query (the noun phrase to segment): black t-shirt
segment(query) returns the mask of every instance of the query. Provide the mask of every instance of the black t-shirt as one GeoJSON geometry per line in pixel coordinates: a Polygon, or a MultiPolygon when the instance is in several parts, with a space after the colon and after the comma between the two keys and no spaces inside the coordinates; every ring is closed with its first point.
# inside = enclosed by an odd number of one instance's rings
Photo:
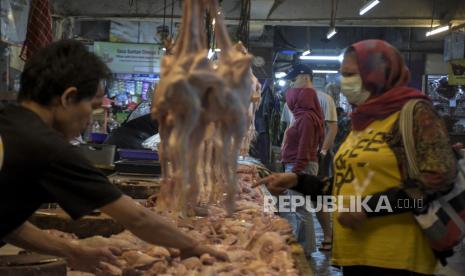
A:
{"type": "Polygon", "coordinates": [[[0,110],[0,133],[4,146],[4,162],[0,172],[0,240],[23,223],[44,203],[57,202],[73,219],[77,219],[101,207],[118,199],[123,194],[108,181],[107,177],[97,169],[74,147],[67,142],[63,135],[45,124],[34,112],[19,106],[8,106],[0,110]]]}

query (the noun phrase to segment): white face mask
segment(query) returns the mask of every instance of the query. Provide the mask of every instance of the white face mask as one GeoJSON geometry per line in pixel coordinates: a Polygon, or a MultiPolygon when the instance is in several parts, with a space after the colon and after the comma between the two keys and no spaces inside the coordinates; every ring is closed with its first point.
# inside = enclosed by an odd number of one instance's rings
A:
{"type": "Polygon", "coordinates": [[[341,90],[344,96],[346,96],[350,104],[359,105],[366,101],[369,97],[370,97],[371,93],[363,88],[362,80],[359,74],[354,76],[348,77],[341,76],[341,90]]]}

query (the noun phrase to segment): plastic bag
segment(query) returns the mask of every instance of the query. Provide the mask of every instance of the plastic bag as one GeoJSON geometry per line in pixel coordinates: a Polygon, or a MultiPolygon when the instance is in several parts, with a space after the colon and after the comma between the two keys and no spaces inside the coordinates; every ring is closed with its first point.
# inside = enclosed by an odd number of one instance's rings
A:
{"type": "Polygon", "coordinates": [[[160,136],[161,135],[158,134],[154,135],[145,140],[142,144],[143,147],[147,149],[150,149],[154,151],[158,151],[158,145],[159,145],[161,141],[160,136]]]}

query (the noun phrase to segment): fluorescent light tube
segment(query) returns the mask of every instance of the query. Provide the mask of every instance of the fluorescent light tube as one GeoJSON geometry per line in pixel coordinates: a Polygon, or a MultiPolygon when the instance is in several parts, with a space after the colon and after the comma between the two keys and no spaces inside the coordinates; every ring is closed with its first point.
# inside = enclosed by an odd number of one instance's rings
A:
{"type": "Polygon", "coordinates": [[[287,74],[284,72],[276,72],[275,74],[275,78],[277,78],[277,79],[285,77],[287,74]]]}
{"type": "Polygon", "coordinates": [[[331,28],[330,28],[327,34],[327,39],[331,39],[333,36],[337,34],[337,32],[335,28],[333,27],[331,28]]]}
{"type": "Polygon", "coordinates": [[[215,52],[211,49],[209,49],[208,53],[207,58],[210,59],[214,56],[215,52]]]}
{"type": "Polygon", "coordinates": [[[303,60],[308,60],[325,61],[340,61],[340,56],[319,56],[315,55],[313,56],[300,56],[300,59],[303,60]]]}
{"type": "Polygon", "coordinates": [[[373,0],[371,1],[362,7],[359,12],[359,15],[363,15],[369,11],[381,2],[378,0],[373,0]]]}
{"type": "Polygon", "coordinates": [[[217,48],[213,51],[217,52],[221,52],[221,49],[217,48]]]}
{"type": "Polygon", "coordinates": [[[302,55],[302,56],[306,56],[310,54],[311,52],[311,50],[307,50],[303,52],[302,55]]]}
{"type": "Polygon", "coordinates": [[[448,25],[446,26],[441,26],[426,33],[427,38],[429,36],[435,35],[442,32],[448,31],[450,28],[450,26],[448,25]]]}
{"type": "Polygon", "coordinates": [[[316,74],[336,74],[339,72],[336,70],[313,70],[312,72],[316,74]]]}

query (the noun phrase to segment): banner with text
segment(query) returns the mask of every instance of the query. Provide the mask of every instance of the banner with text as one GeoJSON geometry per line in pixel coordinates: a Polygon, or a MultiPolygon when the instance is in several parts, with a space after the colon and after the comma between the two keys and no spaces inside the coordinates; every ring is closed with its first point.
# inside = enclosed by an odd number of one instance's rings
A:
{"type": "Polygon", "coordinates": [[[102,59],[112,71],[114,73],[149,73],[151,74],[160,72],[160,62],[163,55],[162,46],[151,44],[137,44],[121,43],[99,42],[94,42],[94,53],[101,57],[102,59]]]}

